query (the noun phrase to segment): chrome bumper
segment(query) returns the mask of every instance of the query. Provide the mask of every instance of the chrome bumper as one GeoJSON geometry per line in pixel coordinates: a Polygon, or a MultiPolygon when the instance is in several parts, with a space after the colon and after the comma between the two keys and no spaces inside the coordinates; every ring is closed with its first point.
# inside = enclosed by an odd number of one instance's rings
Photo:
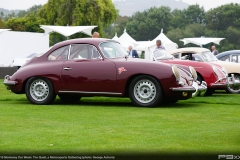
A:
{"type": "Polygon", "coordinates": [[[203,80],[200,86],[197,82],[193,82],[193,87],[195,88],[196,92],[192,93],[192,98],[195,98],[199,93],[200,96],[204,96],[207,90],[207,83],[204,81],[203,80]]]}
{"type": "Polygon", "coordinates": [[[18,82],[16,81],[12,81],[10,80],[10,76],[8,75],[6,75],[4,79],[4,82],[3,83],[7,88],[9,91],[9,87],[7,86],[14,86],[18,84],[18,82]]]}
{"type": "Polygon", "coordinates": [[[234,74],[232,74],[230,75],[232,76],[227,78],[227,82],[228,86],[235,87],[240,87],[240,80],[234,78],[234,74]]]}

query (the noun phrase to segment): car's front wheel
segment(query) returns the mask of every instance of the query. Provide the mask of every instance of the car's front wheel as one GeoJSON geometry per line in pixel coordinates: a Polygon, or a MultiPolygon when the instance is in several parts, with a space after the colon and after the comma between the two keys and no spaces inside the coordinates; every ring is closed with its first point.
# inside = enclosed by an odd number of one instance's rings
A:
{"type": "Polygon", "coordinates": [[[132,81],[130,84],[129,91],[129,95],[132,102],[133,103],[137,106],[146,107],[154,107],[159,104],[162,100],[163,95],[161,87],[158,81],[154,78],[150,76],[144,75],[140,76],[139,76],[132,80],[132,81]]]}
{"type": "MultiPolygon", "coordinates": [[[[232,93],[235,94],[240,93],[240,87],[236,87],[229,86],[228,85],[226,90],[228,93],[232,93]]],[[[236,80],[240,80],[240,75],[234,75],[234,77],[236,80]]]]}
{"type": "Polygon", "coordinates": [[[28,99],[31,103],[36,104],[49,104],[53,102],[55,100],[56,96],[52,83],[48,79],[44,78],[33,77],[28,80],[25,87],[25,92],[28,99]]]}

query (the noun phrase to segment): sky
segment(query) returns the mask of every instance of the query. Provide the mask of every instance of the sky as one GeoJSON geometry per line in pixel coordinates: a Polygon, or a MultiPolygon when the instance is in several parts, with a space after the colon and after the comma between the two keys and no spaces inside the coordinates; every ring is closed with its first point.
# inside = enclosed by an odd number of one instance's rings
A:
{"type": "MultiPolygon", "coordinates": [[[[2,8],[10,10],[16,9],[25,10],[29,8],[34,5],[44,4],[47,3],[48,0],[0,0],[0,8],[2,8]]],[[[205,11],[207,11],[212,8],[216,8],[218,6],[223,5],[229,3],[240,3],[240,0],[181,0],[184,2],[188,3],[189,5],[196,4],[196,3],[204,7],[205,11]]]]}

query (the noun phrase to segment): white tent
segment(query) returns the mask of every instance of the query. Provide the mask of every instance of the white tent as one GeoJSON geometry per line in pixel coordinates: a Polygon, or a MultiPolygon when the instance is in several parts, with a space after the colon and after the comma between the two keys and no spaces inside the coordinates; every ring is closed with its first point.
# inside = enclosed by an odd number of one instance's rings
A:
{"type": "Polygon", "coordinates": [[[0,34],[6,31],[12,30],[10,29],[0,29],[0,34]]]}
{"type": "Polygon", "coordinates": [[[118,38],[117,33],[115,33],[115,36],[111,39],[119,42],[119,36],[118,38]]]}
{"type": "Polygon", "coordinates": [[[200,38],[186,38],[179,40],[184,42],[184,46],[185,45],[189,43],[192,43],[200,46],[205,45],[212,42],[219,45],[220,41],[226,38],[206,38],[202,37],[200,38]]]}
{"type": "Polygon", "coordinates": [[[152,54],[156,47],[156,40],[161,40],[162,44],[162,46],[164,46],[166,50],[166,51],[170,51],[174,49],[177,49],[178,47],[178,45],[170,40],[163,32],[163,28],[161,31],[161,32],[154,40],[150,41],[144,41],[138,42],[138,46],[134,48],[137,50],[144,51],[145,51],[145,59],[150,59],[151,61],[152,57],[153,59],[152,54]]]}
{"type": "Polygon", "coordinates": [[[137,45],[137,41],[132,38],[126,31],[126,29],[125,29],[123,34],[119,37],[119,42],[123,42],[133,44],[135,47],[137,45]]]}
{"type": "Polygon", "coordinates": [[[98,26],[56,26],[44,25],[40,25],[40,29],[41,28],[45,30],[45,34],[49,34],[53,32],[57,32],[67,37],[79,32],[81,32],[90,36],[92,35],[91,33],[94,28],[98,26]]]}
{"type": "Polygon", "coordinates": [[[174,49],[177,49],[178,47],[178,45],[172,41],[163,33],[163,29],[162,29],[160,34],[152,41],[155,43],[156,43],[156,40],[161,40],[163,46],[165,47],[166,51],[170,51],[174,49]]]}
{"type": "Polygon", "coordinates": [[[112,39],[119,42],[123,48],[127,51],[128,51],[128,47],[130,46],[134,46],[133,47],[137,45],[137,43],[131,36],[127,34],[126,29],[125,29],[123,34],[119,37],[117,36],[117,32],[115,35],[112,39]]]}

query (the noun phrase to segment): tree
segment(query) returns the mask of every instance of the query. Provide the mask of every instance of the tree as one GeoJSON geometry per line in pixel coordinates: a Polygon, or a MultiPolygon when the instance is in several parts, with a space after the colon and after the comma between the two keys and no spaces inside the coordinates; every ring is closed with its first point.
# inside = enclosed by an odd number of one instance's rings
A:
{"type": "Polygon", "coordinates": [[[165,31],[168,31],[170,26],[170,20],[172,16],[169,7],[162,7],[158,8],[154,7],[142,12],[138,12],[136,13],[131,17],[130,17],[126,27],[129,34],[135,39],[140,41],[143,40],[151,40],[155,38],[160,32],[163,27],[165,31]]]}
{"type": "Polygon", "coordinates": [[[185,15],[183,11],[181,10],[180,10],[177,9],[173,10],[171,14],[172,14],[172,17],[170,21],[170,25],[171,29],[179,28],[184,29],[189,23],[188,19],[185,18],[185,15]]]}
{"type": "Polygon", "coordinates": [[[188,22],[188,24],[197,23],[201,24],[205,24],[205,13],[206,15],[204,8],[199,6],[198,4],[194,5],[191,5],[186,9],[183,10],[183,13],[185,17],[184,17],[188,22]]]}
{"type": "Polygon", "coordinates": [[[38,26],[40,25],[46,22],[45,21],[45,20],[35,16],[34,14],[30,14],[30,15],[20,18],[12,18],[7,21],[7,24],[8,28],[12,29],[14,31],[18,31],[35,32],[43,32],[43,30],[38,26]]]}
{"type": "Polygon", "coordinates": [[[239,21],[240,13],[240,5],[231,3],[231,4],[222,5],[222,6],[212,9],[206,13],[207,26],[208,28],[216,31],[216,37],[217,35],[217,31],[224,30],[231,26],[236,28],[240,28],[240,19],[239,21]]]}
{"type": "Polygon", "coordinates": [[[84,25],[96,25],[98,26],[97,30],[99,31],[102,36],[103,32],[103,27],[107,26],[116,20],[117,15],[117,11],[111,0],[49,0],[48,3],[43,6],[39,11],[38,15],[46,20],[46,24],[53,25],[73,26],[84,25]]]}
{"type": "Polygon", "coordinates": [[[23,17],[30,14],[36,14],[38,10],[43,6],[41,5],[35,5],[26,10],[20,10],[18,14],[17,13],[17,17],[23,17]]]}

